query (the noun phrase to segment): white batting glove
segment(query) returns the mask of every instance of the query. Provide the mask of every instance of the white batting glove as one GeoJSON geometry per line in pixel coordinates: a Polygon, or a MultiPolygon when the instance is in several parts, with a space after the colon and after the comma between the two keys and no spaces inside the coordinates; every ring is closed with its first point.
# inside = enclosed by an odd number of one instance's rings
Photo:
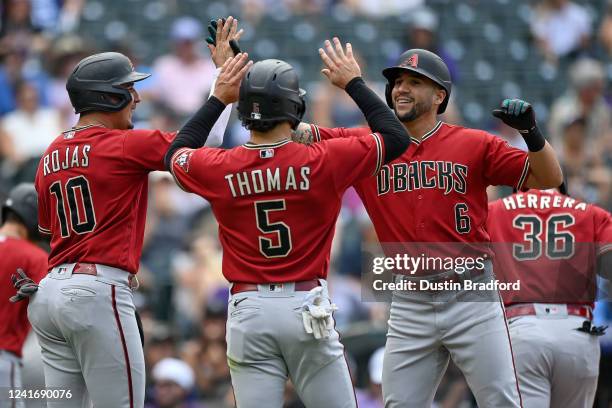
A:
{"type": "Polygon", "coordinates": [[[306,332],[313,335],[316,339],[329,338],[334,327],[333,313],[337,308],[336,304],[331,303],[326,290],[322,287],[318,287],[309,291],[304,300],[302,315],[304,327],[306,332]]]}

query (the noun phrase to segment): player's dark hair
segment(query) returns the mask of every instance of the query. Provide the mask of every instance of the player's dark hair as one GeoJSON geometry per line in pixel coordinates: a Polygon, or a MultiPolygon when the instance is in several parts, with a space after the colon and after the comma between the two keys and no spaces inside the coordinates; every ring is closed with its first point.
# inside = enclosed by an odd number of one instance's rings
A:
{"type": "Polygon", "coordinates": [[[266,121],[246,119],[246,118],[241,121],[243,126],[248,130],[260,132],[266,132],[270,131],[279,125],[286,122],[291,124],[289,120],[274,120],[266,121]]]}

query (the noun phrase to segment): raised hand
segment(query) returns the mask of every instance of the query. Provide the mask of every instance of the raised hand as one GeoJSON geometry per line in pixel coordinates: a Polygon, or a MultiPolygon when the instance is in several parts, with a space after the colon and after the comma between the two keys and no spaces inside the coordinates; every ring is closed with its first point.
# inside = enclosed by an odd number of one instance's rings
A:
{"type": "Polygon", "coordinates": [[[346,43],[346,53],[338,37],[333,37],[333,44],[327,39],[324,44],[325,49],[319,47],[319,53],[322,60],[326,67],[320,71],[336,86],[342,89],[354,78],[361,76],[361,71],[359,66],[353,55],[351,43],[346,43]]]}
{"type": "Polygon", "coordinates": [[[226,105],[237,101],[239,97],[239,90],[241,81],[244,76],[253,63],[253,61],[248,60],[248,53],[241,53],[228,59],[224,63],[219,76],[217,80],[213,95],[226,105]]]}
{"type": "Polygon", "coordinates": [[[492,111],[492,115],[500,119],[506,124],[522,133],[526,133],[533,129],[536,126],[535,113],[532,106],[528,102],[518,99],[505,99],[499,108],[492,111]]]}
{"type": "Polygon", "coordinates": [[[226,19],[222,19],[212,20],[207,29],[211,35],[206,39],[213,61],[217,67],[221,66],[230,58],[242,52],[237,42],[244,32],[243,28],[238,31],[238,21],[231,16],[226,19]]]}

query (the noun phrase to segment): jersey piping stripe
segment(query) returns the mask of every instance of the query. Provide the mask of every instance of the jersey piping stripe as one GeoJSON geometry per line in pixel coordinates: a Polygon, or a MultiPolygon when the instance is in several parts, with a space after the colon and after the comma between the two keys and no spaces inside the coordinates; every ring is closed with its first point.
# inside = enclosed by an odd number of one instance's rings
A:
{"type": "Polygon", "coordinates": [[[66,133],[79,131],[87,129],[95,126],[102,127],[101,125],[97,124],[90,124],[82,126],[78,127],[74,127],[68,130],[63,131],[62,134],[66,133]]]}
{"type": "Polygon", "coordinates": [[[530,166],[528,156],[525,161],[524,167],[516,187],[517,191],[521,191],[523,187],[523,185],[528,175],[530,166]]]}
{"type": "Polygon", "coordinates": [[[311,126],[314,128],[315,133],[314,137],[316,142],[320,142],[321,140],[321,138],[319,129],[320,128],[316,125],[311,126]]]}
{"type": "Polygon", "coordinates": [[[38,228],[39,232],[47,234],[51,234],[51,230],[49,229],[47,229],[39,225],[38,228]]]}
{"type": "Polygon", "coordinates": [[[414,143],[419,144],[421,143],[432,136],[440,129],[443,122],[442,121],[438,121],[432,130],[431,130],[424,135],[423,136],[420,140],[413,137],[411,137],[411,139],[414,143]]]}
{"type": "MultiPolygon", "coordinates": [[[[12,360],[11,362],[10,371],[10,389],[15,389],[15,364],[12,360]]],[[[15,408],[16,406],[16,398],[14,398],[12,399],[11,408],[15,408]]]]}
{"type": "Polygon", "coordinates": [[[286,139],[275,143],[267,144],[256,144],[248,142],[242,145],[242,147],[249,149],[254,150],[265,148],[274,148],[282,146],[292,141],[288,139],[286,139]]]}
{"type": "Polygon", "coordinates": [[[373,176],[377,175],[379,172],[382,166],[383,162],[383,154],[382,143],[378,134],[377,133],[373,133],[371,134],[374,138],[376,143],[377,153],[377,158],[375,170],[373,174],[373,176]]]}
{"type": "Polygon", "coordinates": [[[111,288],[112,296],[112,305],[118,330],[120,335],[120,339],[122,344],[126,365],[128,384],[129,394],[130,408],[134,408],[134,404],[133,389],[132,380],[131,369],[127,347],[124,334],[119,315],[116,303],[116,286],[112,284],[111,288]]]}

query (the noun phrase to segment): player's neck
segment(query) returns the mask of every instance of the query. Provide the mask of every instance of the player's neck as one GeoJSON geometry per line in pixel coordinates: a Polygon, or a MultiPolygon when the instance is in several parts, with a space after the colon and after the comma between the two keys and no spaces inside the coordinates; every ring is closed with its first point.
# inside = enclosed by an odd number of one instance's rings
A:
{"type": "Polygon", "coordinates": [[[12,222],[6,222],[0,229],[0,235],[20,239],[27,240],[28,236],[27,229],[22,225],[12,222]]]}
{"type": "Polygon", "coordinates": [[[100,126],[108,128],[114,128],[114,124],[112,118],[107,114],[100,112],[95,112],[85,115],[81,115],[77,123],[74,127],[77,128],[81,127],[94,125],[96,126],[100,126]]]}
{"type": "Polygon", "coordinates": [[[291,127],[289,123],[285,122],[278,125],[269,131],[265,132],[260,132],[252,130],[251,135],[249,142],[253,144],[270,144],[282,141],[291,138],[291,127]]]}
{"type": "Polygon", "coordinates": [[[406,122],[402,122],[404,126],[409,132],[410,136],[418,140],[421,140],[423,136],[430,132],[434,128],[438,122],[437,116],[435,115],[427,116],[422,114],[422,116],[412,121],[406,122]]]}

